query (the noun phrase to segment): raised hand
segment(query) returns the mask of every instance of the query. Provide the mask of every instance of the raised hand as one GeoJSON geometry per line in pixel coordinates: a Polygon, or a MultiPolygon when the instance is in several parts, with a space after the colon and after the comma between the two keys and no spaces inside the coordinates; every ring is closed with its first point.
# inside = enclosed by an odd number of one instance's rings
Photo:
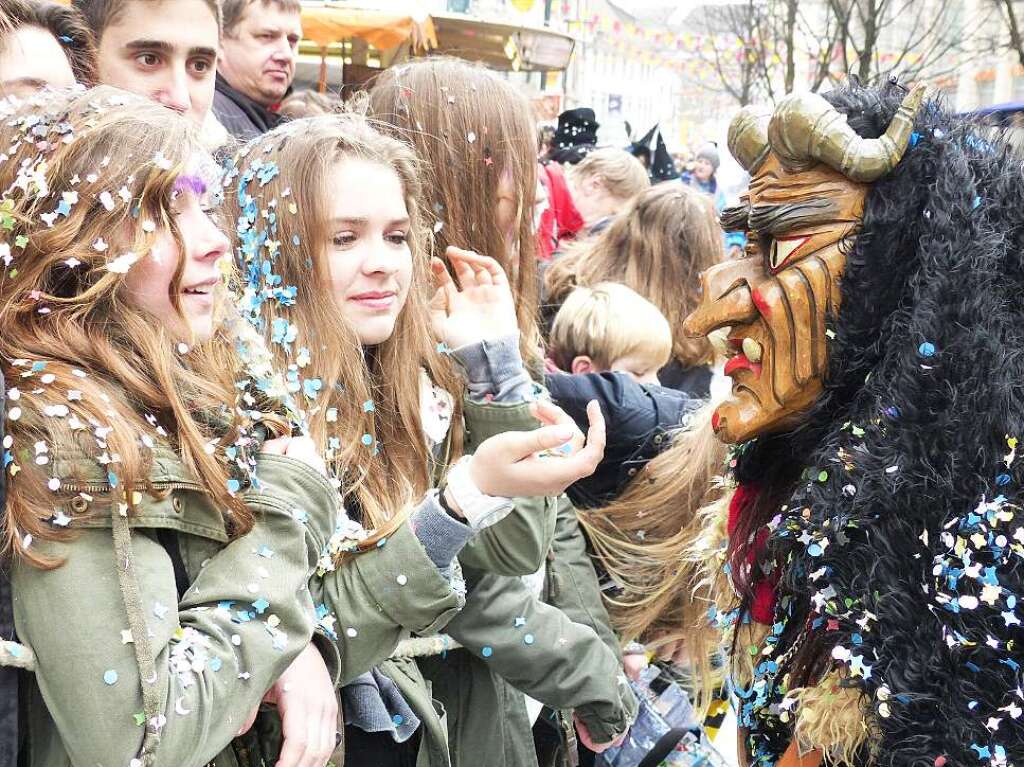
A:
{"type": "Polygon", "coordinates": [[[605,424],[599,405],[593,400],[587,407],[589,426],[586,440],[571,418],[555,405],[545,402],[533,403],[534,415],[545,425],[536,430],[527,432],[507,432],[493,436],[483,442],[474,454],[469,468],[471,477],[479,490],[488,495],[509,498],[520,496],[558,496],[572,483],[593,473],[603,456],[605,441],[605,424]]]}
{"type": "Polygon", "coordinates": [[[450,246],[446,252],[458,282],[453,279],[443,261],[434,257],[431,262],[435,291],[430,307],[433,328],[436,336],[452,349],[486,340],[492,340],[518,333],[518,322],[513,294],[504,271],[495,259],[450,246]]]}

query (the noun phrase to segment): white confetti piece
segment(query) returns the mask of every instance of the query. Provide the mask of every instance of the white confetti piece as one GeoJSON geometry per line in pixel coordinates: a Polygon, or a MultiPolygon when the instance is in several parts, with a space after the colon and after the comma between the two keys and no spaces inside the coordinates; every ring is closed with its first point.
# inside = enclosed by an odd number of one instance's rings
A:
{"type": "Polygon", "coordinates": [[[128,272],[132,265],[138,261],[138,255],[130,252],[128,252],[114,259],[106,264],[106,269],[111,272],[115,273],[124,274],[128,272]]]}

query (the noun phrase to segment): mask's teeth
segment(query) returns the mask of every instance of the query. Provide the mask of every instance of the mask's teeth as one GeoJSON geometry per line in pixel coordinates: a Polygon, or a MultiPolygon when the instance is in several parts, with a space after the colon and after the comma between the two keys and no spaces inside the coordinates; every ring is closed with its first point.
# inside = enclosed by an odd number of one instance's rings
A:
{"type": "Polygon", "coordinates": [[[763,350],[761,344],[760,344],[751,338],[747,337],[742,340],[742,349],[745,356],[753,363],[757,363],[761,362],[763,350]]]}

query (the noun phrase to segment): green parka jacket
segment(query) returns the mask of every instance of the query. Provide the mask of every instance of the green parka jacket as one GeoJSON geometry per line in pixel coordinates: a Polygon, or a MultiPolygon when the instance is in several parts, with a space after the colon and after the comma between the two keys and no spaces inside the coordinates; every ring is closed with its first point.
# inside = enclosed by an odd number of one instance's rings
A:
{"type": "Polygon", "coordinates": [[[151,479],[156,492],[144,495],[135,515],[123,517],[99,498],[106,480],[95,461],[65,445],[50,450],[57,477],[78,476],[82,492],[64,509],[77,536],[67,543],[33,543],[64,562],[49,572],[20,561],[12,565],[14,617],[19,638],[35,652],[36,667],[20,702],[27,729],[20,763],[35,767],[157,765],[180,767],[237,764],[230,741],[262,696],[310,640],[316,619],[307,581],[333,524],[338,495],[324,476],[292,458],[264,455],[256,458],[261,487],[243,495],[256,520],[249,534],[230,540],[223,516],[170,449],[156,447],[151,479]]]}
{"type": "MultiPolygon", "coordinates": [[[[318,630],[317,643],[337,683],[363,673],[386,658],[404,635],[437,633],[459,610],[465,599],[433,564],[407,524],[397,529],[380,547],[351,558],[336,570],[313,574],[340,519],[340,497],[325,476],[291,458],[260,455],[256,469],[262,489],[248,491],[244,499],[257,515],[253,531],[230,542],[222,516],[172,452],[158,448],[151,478],[157,495],[145,496],[136,514],[123,522],[103,509],[91,509],[80,495],[66,512],[80,531],[73,542],[48,546],[65,564],[50,573],[25,565],[15,567],[13,581],[16,624],[20,639],[36,653],[36,676],[23,702],[28,734],[24,749],[30,767],[129,764],[143,741],[141,721],[153,724],[144,744],[147,765],[254,767],[275,762],[280,746],[280,721],[267,707],[250,733],[225,746],[267,690],[318,630]],[[50,629],[63,620],[82,629],[68,638],[50,629]],[[157,676],[144,702],[140,680],[157,676]],[[130,566],[119,574],[113,563],[130,557],[130,566]],[[324,616],[337,616],[342,625],[325,624],[324,616]],[[148,637],[144,652],[134,636],[148,637]]],[[[53,456],[58,476],[94,476],[96,494],[104,483],[97,464],[85,456],[69,456],[56,449],[53,456]]],[[[515,556],[482,532],[481,554],[515,567],[515,556]]],[[[519,512],[528,519],[543,514],[529,502],[519,512]]],[[[533,524],[510,518],[509,527],[533,524]]]]}
{"type": "MultiPolygon", "coordinates": [[[[570,504],[564,499],[516,499],[516,511],[494,528],[502,536],[494,541],[481,537],[470,542],[459,557],[468,587],[466,605],[448,624],[445,631],[465,647],[431,657],[390,659],[379,667],[394,681],[422,723],[418,767],[534,767],[537,763],[523,693],[557,709],[574,709],[597,740],[608,741],[626,731],[636,715],[637,703],[623,676],[620,656],[600,595],[599,588],[570,504]],[[534,590],[518,576],[535,574],[547,562],[544,596],[568,612],[537,599],[534,590]],[[543,502],[544,514],[523,513],[525,507],[543,502]],[[567,558],[551,557],[552,552],[565,552],[567,558]],[[519,526],[510,536],[507,525],[519,526]]],[[[533,429],[537,426],[526,404],[465,402],[466,453],[491,436],[505,431],[533,429]]]]}

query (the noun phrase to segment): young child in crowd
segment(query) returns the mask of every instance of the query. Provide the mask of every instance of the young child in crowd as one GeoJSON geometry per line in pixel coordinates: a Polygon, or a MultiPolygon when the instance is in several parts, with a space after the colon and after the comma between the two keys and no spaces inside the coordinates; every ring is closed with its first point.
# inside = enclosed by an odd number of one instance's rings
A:
{"type": "MultiPolygon", "coordinates": [[[[344,685],[347,765],[407,765],[420,759],[431,765],[503,753],[501,744],[478,740],[469,751],[452,742],[431,698],[448,702],[446,685],[476,690],[490,665],[534,680],[540,695],[625,730],[632,699],[600,681],[580,680],[575,664],[582,659],[597,677],[616,677],[617,660],[592,631],[539,602],[519,579],[504,579],[505,589],[479,589],[483,571],[529,573],[543,554],[552,506],[542,498],[508,501],[494,496],[556,494],[596,466],[604,439],[597,410],[589,446],[556,459],[533,454],[573,439],[572,421],[550,405],[527,401],[533,388],[518,359],[516,310],[505,275],[493,260],[452,248],[448,254],[461,283],[457,288],[439,261],[433,263],[438,289],[431,292],[418,167],[410,148],[352,116],[324,116],[286,123],[244,149],[229,176],[230,217],[237,220],[239,254],[247,280],[244,313],[265,334],[277,367],[289,371],[292,387],[308,412],[308,426],[352,512],[371,531],[367,536],[337,535],[328,556],[340,575],[324,586],[321,626],[337,649],[337,680],[344,685]],[[423,662],[404,652],[386,661],[402,631],[428,636],[446,623],[435,616],[441,597],[411,553],[392,545],[401,535],[421,537],[437,567],[452,569],[457,554],[469,589],[466,605],[446,629],[478,657],[454,650],[441,660],[446,672],[428,686],[423,662]],[[424,494],[452,517],[394,514],[401,501],[424,494]],[[430,326],[468,373],[469,398],[449,356],[439,351],[430,326]],[[486,349],[489,344],[512,351],[504,368],[487,367],[486,349]],[[507,430],[536,427],[536,418],[559,424],[524,436],[507,430]],[[367,557],[378,560],[376,575],[351,569],[367,557]],[[469,531],[492,525],[468,544],[469,531]],[[570,658],[560,643],[574,647],[570,658]]],[[[495,713],[499,700],[476,696],[472,704],[495,713]]],[[[446,705],[450,721],[465,704],[446,705]]]]}
{"type": "Polygon", "coordinates": [[[608,439],[604,456],[595,473],[574,483],[566,492],[578,509],[586,509],[604,505],[617,498],[646,462],[665,449],[688,415],[702,404],[700,400],[658,385],[657,371],[667,363],[672,349],[672,337],[667,320],[654,305],[621,283],[600,283],[592,288],[580,287],[572,291],[556,316],[548,351],[551,367],[544,382],[553,400],[577,421],[585,421],[587,404],[595,399],[600,405],[608,427],[608,439]]]}
{"type": "MultiPolygon", "coordinates": [[[[2,559],[12,575],[17,634],[34,654],[34,673],[20,689],[25,726],[19,763],[36,767],[70,764],[237,764],[229,742],[268,689],[288,706],[288,689],[330,685],[325,666],[310,644],[315,611],[306,586],[318,553],[332,533],[337,499],[309,439],[283,437],[262,443],[261,431],[284,426],[269,413],[238,401],[233,351],[216,320],[227,240],[209,216],[206,166],[212,165],[190,125],[160,106],[106,87],[83,93],[47,93],[16,105],[6,103],[0,129],[5,265],[0,287],[0,359],[9,390],[3,465],[8,482],[2,559]]],[[[317,741],[307,752],[326,758],[334,743],[317,741]]]]}
{"type": "Polygon", "coordinates": [[[638,195],[624,212],[598,238],[576,244],[549,268],[545,277],[550,308],[560,305],[576,285],[590,286],[609,281],[625,284],[654,304],[668,320],[672,335],[671,360],[657,373],[661,383],[697,398],[706,398],[709,394],[712,372],[713,350],[708,340],[689,338],[683,330],[683,322],[699,301],[699,274],[723,258],[723,246],[711,200],[699,192],[677,184],[661,184],[638,195]]]}
{"type": "MultiPolygon", "coordinates": [[[[538,302],[534,207],[536,191],[535,130],[527,99],[510,83],[481,68],[454,59],[434,58],[388,69],[379,76],[370,92],[370,114],[413,147],[424,166],[423,180],[429,221],[434,228],[434,256],[444,261],[450,244],[493,256],[509,276],[518,316],[518,342],[526,369],[539,380],[544,366],[535,314],[538,302]]],[[[544,667],[561,670],[572,665],[574,652],[558,644],[526,653],[517,665],[492,673],[496,655],[486,662],[462,650],[420,663],[447,709],[454,764],[475,764],[473,757],[485,751],[504,754],[506,766],[535,764],[529,724],[522,696],[509,686],[509,681],[539,700],[558,706],[554,693],[568,700],[569,679],[551,674],[546,678],[534,672],[544,667]]],[[[592,627],[617,657],[620,651],[600,598],[598,583],[570,502],[560,498],[554,527],[549,527],[533,569],[543,598],[577,622],[592,627]]],[[[626,729],[632,706],[611,706],[603,719],[581,714],[580,739],[606,745],[626,729]]],[[[484,344],[485,369],[502,370],[511,363],[512,343],[484,344]]],[[[587,682],[603,689],[598,697],[607,701],[619,700],[623,676],[612,673],[600,679],[593,675],[587,682]]],[[[475,583],[479,594],[484,586],[498,594],[513,588],[512,579],[484,573],[475,583]]],[[[464,626],[472,617],[468,606],[448,627],[464,626]]],[[[486,394],[486,387],[477,385],[470,373],[470,387],[486,394]]],[[[514,622],[518,614],[512,612],[500,620],[514,622]]],[[[503,392],[492,397],[502,407],[503,392]]]]}
{"type": "Polygon", "coordinates": [[[569,373],[597,373],[612,371],[624,373],[640,384],[659,384],[657,372],[668,363],[672,349],[672,334],[668,322],[656,306],[626,286],[618,283],[604,282],[592,287],[577,287],[568,296],[556,315],[549,340],[548,355],[558,370],[569,373]]]}

